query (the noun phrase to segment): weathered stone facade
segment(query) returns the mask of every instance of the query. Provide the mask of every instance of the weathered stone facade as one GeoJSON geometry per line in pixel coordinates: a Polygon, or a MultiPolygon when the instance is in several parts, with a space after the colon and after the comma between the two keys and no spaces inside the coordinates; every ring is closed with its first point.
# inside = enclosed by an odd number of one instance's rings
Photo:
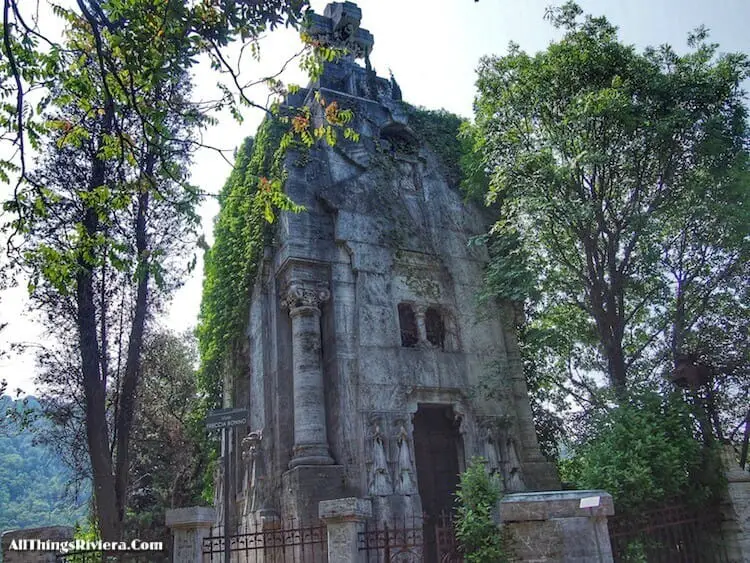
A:
{"type": "Polygon", "coordinates": [[[411,127],[395,81],[378,78],[368,63],[373,37],[359,26],[361,12],[352,2],[329,4],[324,16],[315,16],[311,34],[321,41],[349,47],[351,54],[326,66],[319,82],[289,98],[289,105],[309,105],[316,125],[322,124],[322,105],[313,97],[316,90],[325,101],[355,111],[353,127],[361,136],[357,142],[340,138],[334,147],[318,144],[306,152],[289,152],[286,162],[286,192],[307,211],[281,215],[273,246],[267,249],[252,295],[247,333],[250,362],[246,380],[235,382],[233,406],[249,408],[250,428],[238,434],[232,455],[238,528],[260,516],[307,521],[317,519],[319,500],[371,497],[373,517],[383,520],[405,513],[446,509],[447,488],[455,487],[456,476],[474,455],[482,455],[508,491],[547,490],[560,486],[553,468],[541,456],[535,434],[510,306],[477,305],[487,253],[468,244],[471,237],[485,233],[489,224],[481,209],[465,203],[457,186],[449,184],[440,159],[411,127]],[[501,383],[491,398],[479,389],[484,377],[494,377],[501,383]],[[365,57],[366,67],[356,64],[354,57],[365,57]]]}

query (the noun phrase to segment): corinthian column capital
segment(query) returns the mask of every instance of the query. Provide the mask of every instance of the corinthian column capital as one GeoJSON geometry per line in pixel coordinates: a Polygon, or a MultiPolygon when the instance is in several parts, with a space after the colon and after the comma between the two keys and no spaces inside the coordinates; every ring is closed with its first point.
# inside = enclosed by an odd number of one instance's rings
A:
{"type": "Polygon", "coordinates": [[[322,304],[330,299],[330,290],[323,284],[310,285],[298,282],[292,282],[287,287],[281,298],[282,308],[289,311],[290,313],[296,309],[306,307],[319,309],[322,304]]]}

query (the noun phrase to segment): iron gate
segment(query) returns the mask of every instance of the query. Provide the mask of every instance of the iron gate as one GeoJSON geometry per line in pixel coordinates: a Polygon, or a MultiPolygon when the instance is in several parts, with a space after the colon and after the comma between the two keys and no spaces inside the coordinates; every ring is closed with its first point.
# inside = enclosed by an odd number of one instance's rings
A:
{"type": "Polygon", "coordinates": [[[390,525],[386,522],[379,524],[365,523],[364,530],[359,533],[359,551],[365,552],[367,563],[409,562],[414,563],[463,563],[463,559],[458,550],[452,518],[449,513],[442,513],[438,518],[431,518],[425,514],[403,518],[395,525],[390,525]],[[432,546],[428,545],[430,541],[434,542],[432,546]]]}

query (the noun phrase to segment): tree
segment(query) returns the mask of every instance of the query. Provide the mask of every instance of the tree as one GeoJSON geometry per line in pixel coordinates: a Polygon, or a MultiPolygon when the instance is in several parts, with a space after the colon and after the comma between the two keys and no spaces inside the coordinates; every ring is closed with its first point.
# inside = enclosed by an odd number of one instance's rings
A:
{"type": "Polygon", "coordinates": [[[16,0],[4,0],[2,82],[4,90],[15,97],[15,105],[3,105],[0,122],[17,149],[16,162],[4,160],[0,165],[5,180],[8,171],[18,173],[13,199],[4,206],[13,216],[6,229],[14,262],[30,271],[32,295],[61,332],[76,335],[76,341],[62,343],[80,351],[80,364],[67,372],[81,386],[87,450],[93,478],[97,521],[103,540],[119,539],[127,501],[130,445],[143,338],[154,281],[158,285],[168,267],[157,241],[161,233],[184,234],[183,226],[193,224],[196,191],[188,185],[185,164],[196,143],[196,131],[207,122],[209,109],[229,106],[237,116],[240,103],[253,105],[221,50],[236,38],[253,45],[261,31],[283,22],[297,24],[304,2],[237,3],[232,0],[192,5],[157,0],[77,2],[78,11],[55,8],[68,27],[63,42],[52,41],[26,19],[16,0]],[[238,90],[234,95],[226,87],[221,101],[206,106],[189,99],[188,72],[201,53],[208,53],[215,67],[229,72],[238,90]],[[112,296],[127,300],[129,333],[124,342],[121,369],[110,371],[109,329],[113,320],[112,296]],[[59,172],[68,164],[69,172],[58,175],[31,171],[28,165],[29,147],[47,151],[48,170],[59,172]],[[161,230],[158,224],[159,207],[182,227],[161,230]],[[29,101],[29,91],[47,89],[36,113],[29,101]],[[108,404],[113,398],[114,412],[109,417],[108,404]],[[54,183],[64,176],[70,184],[54,183]]]}
{"type": "Polygon", "coordinates": [[[619,514],[636,517],[645,510],[657,508],[665,503],[686,499],[697,507],[709,500],[711,489],[701,477],[703,457],[700,444],[694,439],[690,410],[678,396],[664,397],[654,391],[631,393],[629,402],[607,411],[599,411],[592,418],[585,432],[586,436],[575,449],[575,454],[561,463],[562,478],[582,489],[603,489],[612,495],[619,514]]]}
{"type": "MultiPolygon", "coordinates": [[[[19,262],[29,271],[32,302],[47,312],[51,334],[57,334],[68,350],[79,349],[80,363],[54,375],[61,388],[72,387],[83,395],[87,449],[92,471],[98,519],[106,538],[118,536],[127,501],[130,437],[140,370],[140,355],[148,311],[153,308],[156,292],[173,282],[165,272],[176,251],[188,244],[196,224],[193,209],[196,197],[184,187],[184,164],[189,157],[179,147],[162,143],[158,153],[143,145],[137,150],[113,143],[106,129],[110,123],[97,111],[92,113],[88,106],[107,106],[105,93],[99,97],[91,85],[88,98],[75,97],[71,91],[97,70],[90,65],[80,65],[78,84],[63,83],[54,94],[62,101],[55,119],[62,126],[30,180],[38,188],[17,206],[17,223],[25,236],[19,262]],[[63,382],[58,378],[61,372],[70,376],[63,382]],[[76,342],[70,342],[70,333],[78,335],[76,342]],[[170,161],[162,160],[169,153],[170,161]]],[[[126,113],[119,119],[120,139],[143,139],[126,113]]],[[[159,97],[180,97],[185,87],[178,76],[172,84],[164,83],[159,97]]],[[[174,117],[164,116],[164,131],[174,131],[183,126],[174,117]]]]}
{"type": "Polygon", "coordinates": [[[133,452],[131,468],[132,487],[130,508],[126,522],[130,537],[168,541],[170,532],[163,524],[165,509],[199,504],[205,487],[204,478],[209,461],[209,449],[203,423],[205,414],[197,390],[196,370],[198,359],[195,338],[189,333],[178,335],[167,332],[157,332],[148,336],[144,345],[142,383],[138,392],[139,399],[133,429],[133,452]]]}
{"type": "Polygon", "coordinates": [[[631,371],[669,327],[659,325],[657,317],[662,312],[674,330],[675,355],[681,352],[681,314],[688,300],[710,302],[717,288],[727,283],[747,252],[747,125],[740,84],[748,74],[748,60],[741,54],[717,55],[717,45],[707,43],[705,29],[690,35],[691,52],[680,57],[666,46],[641,53],[618,41],[616,30],[605,18],[580,17],[581,9],[571,3],[549,12],[553,23],[567,31],[561,40],[533,57],[511,44],[508,56],[483,58],[479,70],[476,125],[480,133],[485,166],[492,172],[488,200],[501,204],[496,233],[518,233],[529,256],[529,269],[538,273],[539,307],[579,317],[584,329],[594,335],[610,384],[622,397],[631,371]],[[679,272],[677,285],[664,259],[690,246],[692,257],[707,255],[692,273],[679,272]],[[718,236],[706,240],[702,231],[689,228],[707,222],[717,235],[738,229],[731,239],[718,236]]]}
{"type": "MultiPolygon", "coordinates": [[[[188,182],[187,165],[201,128],[214,119],[209,112],[226,108],[239,120],[241,106],[257,107],[271,113],[279,111],[278,99],[267,108],[251,101],[248,88],[266,81],[279,96],[287,92],[275,77],[243,83],[224,50],[237,39],[256,53],[259,34],[280,24],[298,25],[306,2],[277,0],[260,4],[223,0],[193,4],[155,0],[110,0],[104,3],[77,0],[77,10],[54,9],[67,25],[63,42],[52,41],[40,32],[35,19],[26,20],[16,0],[4,0],[2,86],[17,103],[0,107],[0,122],[18,151],[16,161],[0,161],[2,179],[9,180],[8,170],[18,176],[13,196],[3,207],[12,217],[5,230],[14,265],[28,270],[32,296],[63,338],[61,350],[78,350],[81,365],[64,370],[82,390],[87,454],[90,458],[98,528],[104,540],[119,539],[128,501],[131,433],[141,369],[141,349],[155,289],[162,291],[169,288],[170,256],[158,239],[193,234],[197,192],[188,182]],[[208,55],[213,68],[227,75],[232,88],[220,82],[221,99],[207,103],[190,99],[189,72],[201,54],[208,55]],[[116,317],[118,297],[129,306],[124,319],[129,331],[116,353],[109,347],[112,326],[125,326],[116,317]],[[47,151],[46,171],[29,170],[29,147],[47,151]],[[28,94],[40,87],[45,93],[37,109],[30,106],[28,94]],[[64,176],[70,183],[55,183],[64,176]]],[[[265,179],[255,201],[267,222],[274,218],[274,207],[294,208],[283,193],[282,178],[265,179]]],[[[311,130],[309,108],[301,108],[298,115],[291,109],[281,118],[290,130],[279,142],[286,148],[298,137],[308,144],[321,136],[311,130]]],[[[352,139],[357,135],[344,126],[353,115],[334,106],[325,108],[325,142],[335,142],[337,127],[352,139]]],[[[332,60],[338,50],[310,40],[300,63],[311,72],[319,72],[323,60],[332,60]]]]}

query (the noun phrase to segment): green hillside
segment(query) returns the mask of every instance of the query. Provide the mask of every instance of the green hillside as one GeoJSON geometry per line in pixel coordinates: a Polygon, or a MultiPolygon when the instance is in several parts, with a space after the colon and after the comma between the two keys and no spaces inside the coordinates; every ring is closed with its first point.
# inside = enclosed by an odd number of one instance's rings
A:
{"type": "MultiPolygon", "coordinates": [[[[29,428],[23,429],[14,421],[4,416],[9,408],[22,409],[23,400],[13,401],[9,396],[0,396],[0,418],[5,418],[5,422],[0,426],[0,533],[11,529],[58,525],[73,525],[77,522],[85,523],[88,505],[88,490],[77,499],[66,493],[66,486],[72,477],[71,472],[47,446],[34,444],[35,433],[44,429],[48,423],[43,417],[32,421],[29,428]]],[[[29,398],[26,406],[37,413],[42,409],[34,398],[29,398]]]]}

